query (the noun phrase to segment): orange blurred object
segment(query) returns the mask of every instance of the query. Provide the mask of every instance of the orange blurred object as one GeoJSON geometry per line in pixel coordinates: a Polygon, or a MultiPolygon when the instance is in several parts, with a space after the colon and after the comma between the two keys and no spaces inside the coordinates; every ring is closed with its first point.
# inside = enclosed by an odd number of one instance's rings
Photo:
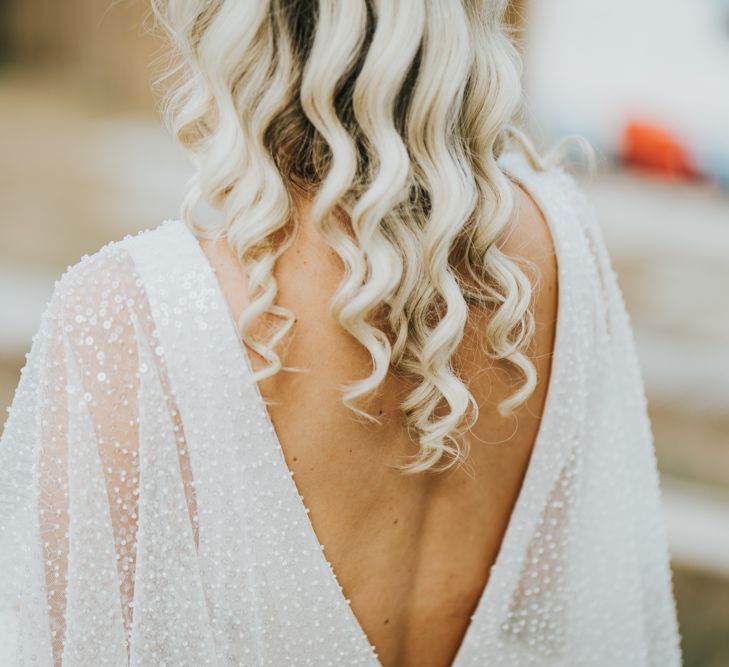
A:
{"type": "Polygon", "coordinates": [[[622,157],[628,162],[653,169],[672,176],[684,176],[695,177],[699,175],[688,153],[684,148],[678,138],[665,129],[649,122],[631,121],[626,125],[622,140],[622,157]]]}

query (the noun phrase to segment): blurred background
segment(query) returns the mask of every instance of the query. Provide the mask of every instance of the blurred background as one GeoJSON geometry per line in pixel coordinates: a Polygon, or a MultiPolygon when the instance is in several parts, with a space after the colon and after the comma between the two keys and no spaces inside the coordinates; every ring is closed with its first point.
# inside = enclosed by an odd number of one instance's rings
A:
{"type": "MultiPolygon", "coordinates": [[[[634,325],[646,384],[661,476],[686,666],[729,667],[729,0],[525,0],[514,3],[509,15],[524,56],[527,120],[541,150],[568,133],[582,133],[598,151],[598,173],[589,178],[576,162],[573,170],[597,209],[634,325]]],[[[158,121],[152,80],[163,64],[160,38],[152,33],[146,0],[0,0],[0,314],[0,409],[9,406],[29,346],[54,283],[66,267],[110,241],[176,216],[191,167],[158,121]]]]}

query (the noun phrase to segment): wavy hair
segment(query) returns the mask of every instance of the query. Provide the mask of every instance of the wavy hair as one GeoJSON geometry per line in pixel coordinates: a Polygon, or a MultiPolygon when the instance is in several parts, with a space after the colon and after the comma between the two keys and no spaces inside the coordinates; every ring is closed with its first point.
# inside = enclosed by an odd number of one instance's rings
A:
{"type": "Polygon", "coordinates": [[[248,278],[248,304],[238,323],[242,340],[268,363],[254,374],[256,382],[283,369],[276,348],[295,324],[294,312],[277,304],[276,260],[291,246],[297,232],[297,205],[303,196],[312,198],[311,222],[343,262],[345,271],[329,308],[339,324],[369,351],[373,366],[370,376],[339,386],[345,405],[360,417],[379,423],[379,419],[354,403],[374,394],[390,369],[416,380],[400,407],[403,422],[420,451],[407,464],[396,466],[406,473],[446,469],[467,458],[470,447],[467,435],[480,409],[453,362],[472,305],[489,309],[483,352],[518,368],[524,380],[497,408],[505,416],[528,398],[536,386],[536,370],[526,353],[533,339],[532,286],[520,264],[496,246],[514,208],[512,189],[496,162],[509,138],[514,138],[536,168],[545,165],[515,121],[521,111],[521,60],[504,24],[505,0],[152,0],[153,13],[171,40],[173,60],[157,82],[171,82],[163,100],[163,117],[170,131],[189,152],[196,168],[181,208],[181,216],[197,235],[209,238],[227,237],[248,278]],[[214,230],[197,224],[191,210],[202,199],[224,212],[223,221],[214,230]],[[268,339],[255,339],[248,331],[249,323],[266,313],[279,322],[268,339]]]}

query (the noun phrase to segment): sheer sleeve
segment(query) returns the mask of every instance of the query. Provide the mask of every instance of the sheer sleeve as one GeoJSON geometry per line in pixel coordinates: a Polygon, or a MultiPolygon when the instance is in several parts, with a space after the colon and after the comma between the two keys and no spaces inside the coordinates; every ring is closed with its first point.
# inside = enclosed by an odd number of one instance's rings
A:
{"type": "Polygon", "coordinates": [[[606,345],[610,352],[619,403],[618,409],[624,423],[619,435],[624,444],[625,478],[624,488],[633,490],[635,497],[630,508],[630,525],[636,571],[636,587],[640,592],[644,612],[642,630],[650,665],[678,665],[681,661],[680,637],[673,593],[668,543],[662,512],[660,482],[643,376],[638,354],[634,331],[622,291],[607,248],[597,210],[581,188],[573,186],[573,195],[594,259],[604,306],[606,345]]]}
{"type": "Polygon", "coordinates": [[[603,236],[598,212],[574,177],[561,167],[536,172],[521,157],[508,163],[531,188],[552,222],[560,269],[559,314],[547,407],[522,493],[512,525],[516,527],[492,578],[502,582],[491,631],[496,653],[506,664],[660,666],[678,667],[681,663],[680,640],[671,585],[670,562],[661,509],[659,480],[644,388],[631,323],[603,236]]]}
{"type": "MultiPolygon", "coordinates": [[[[149,516],[159,522],[157,550],[174,548],[176,538],[180,550],[191,556],[196,538],[189,466],[185,457],[184,438],[166,382],[162,348],[155,344],[156,332],[142,285],[129,254],[112,244],[69,269],[57,283],[26,360],[0,443],[0,631],[7,656],[0,656],[3,665],[129,665],[135,645],[144,647],[145,637],[135,637],[134,608],[145,596],[135,595],[135,573],[139,565],[140,493],[152,509],[155,496],[177,492],[181,502],[167,504],[166,517],[150,509],[149,516]],[[143,458],[153,472],[142,488],[143,458]],[[157,459],[168,453],[168,466],[157,459]]],[[[168,572],[157,572],[156,591],[163,591],[168,572]]],[[[148,552],[156,547],[151,537],[144,548],[148,552]]]]}

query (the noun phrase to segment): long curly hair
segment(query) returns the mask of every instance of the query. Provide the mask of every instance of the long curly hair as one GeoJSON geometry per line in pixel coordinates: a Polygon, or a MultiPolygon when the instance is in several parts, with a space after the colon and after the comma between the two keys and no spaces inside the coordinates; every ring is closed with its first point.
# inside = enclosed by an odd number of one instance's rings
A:
{"type": "Polygon", "coordinates": [[[536,370],[527,353],[533,337],[532,286],[519,260],[505,255],[496,244],[513,212],[513,190],[496,161],[513,138],[537,169],[545,164],[516,122],[522,113],[521,60],[504,20],[507,0],[151,0],[155,18],[169,36],[173,57],[157,82],[166,83],[162,111],[169,130],[189,152],[196,168],[181,208],[181,217],[200,237],[226,237],[248,277],[248,304],[238,323],[242,340],[268,363],[254,375],[256,382],[283,369],[276,348],[295,324],[294,312],[276,303],[275,263],[297,236],[297,202],[310,196],[312,224],[342,260],[345,272],[330,305],[332,315],[372,356],[372,374],[339,387],[345,405],[364,420],[380,421],[356,403],[375,393],[390,369],[414,379],[414,387],[400,404],[402,420],[419,453],[399,468],[405,473],[446,469],[467,458],[470,446],[466,434],[478,418],[478,406],[453,362],[472,305],[489,309],[483,352],[517,367],[524,379],[497,409],[505,416],[527,399],[536,387],[536,370]],[[199,225],[192,212],[201,199],[224,213],[217,229],[199,225]],[[267,339],[253,338],[247,325],[265,313],[279,323],[267,339]]]}

